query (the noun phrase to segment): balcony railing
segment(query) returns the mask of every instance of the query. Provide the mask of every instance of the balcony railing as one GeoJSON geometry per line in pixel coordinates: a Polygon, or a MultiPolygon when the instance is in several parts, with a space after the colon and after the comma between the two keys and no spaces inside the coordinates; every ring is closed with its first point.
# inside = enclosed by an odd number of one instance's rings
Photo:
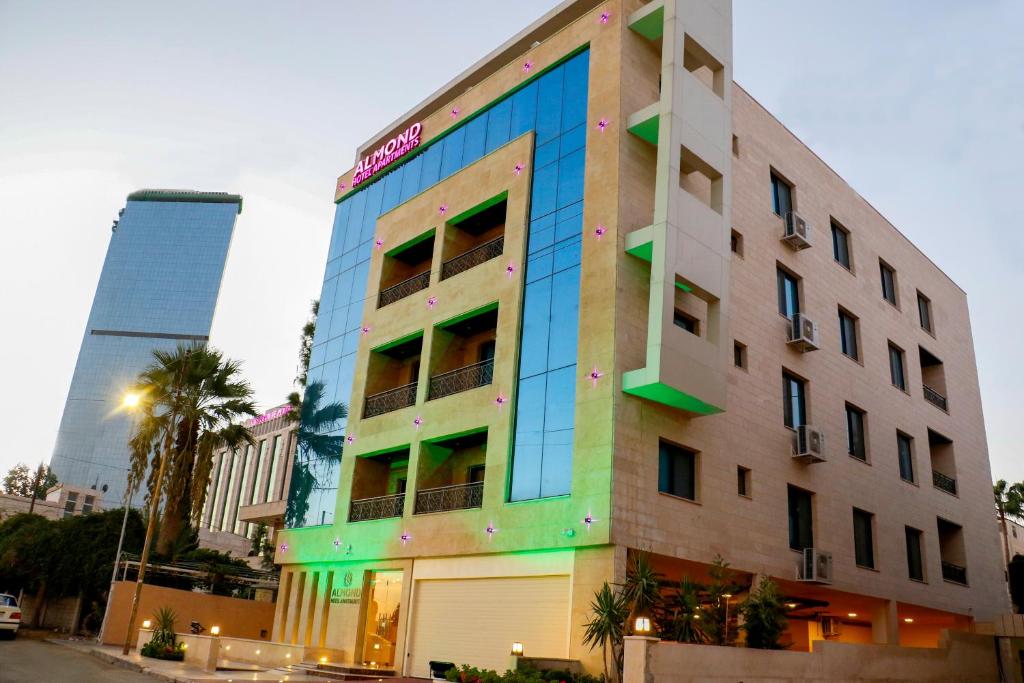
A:
{"type": "Polygon", "coordinates": [[[927,385],[923,385],[923,392],[925,400],[926,400],[944,411],[948,411],[947,400],[945,396],[944,396],[927,385]]]}
{"type": "Polygon", "coordinates": [[[426,271],[380,291],[378,299],[378,309],[411,295],[428,287],[430,279],[430,272],[426,271]]]}
{"type": "Polygon", "coordinates": [[[436,399],[478,387],[491,384],[493,377],[493,358],[431,377],[428,392],[428,400],[436,399]]]}
{"type": "Polygon", "coordinates": [[[366,397],[364,406],[363,417],[367,418],[401,409],[413,405],[416,399],[417,387],[417,382],[412,383],[366,397]]]}
{"type": "Polygon", "coordinates": [[[957,495],[957,484],[956,479],[936,471],[933,471],[933,483],[934,487],[947,492],[953,495],[957,495]]]}
{"type": "Polygon", "coordinates": [[[942,575],[944,580],[964,585],[967,585],[967,571],[966,567],[961,566],[944,561],[941,562],[942,575]]]}
{"type": "Polygon", "coordinates": [[[399,494],[355,500],[351,501],[349,521],[352,522],[399,517],[403,515],[404,508],[405,494],[399,494]]]}
{"type": "Polygon", "coordinates": [[[454,485],[422,490],[416,493],[414,514],[424,514],[482,507],[483,482],[474,482],[474,483],[454,485]]]}
{"type": "Polygon", "coordinates": [[[465,271],[499,256],[503,253],[504,236],[501,236],[478,246],[443,263],[441,270],[440,280],[443,280],[465,271]]]}

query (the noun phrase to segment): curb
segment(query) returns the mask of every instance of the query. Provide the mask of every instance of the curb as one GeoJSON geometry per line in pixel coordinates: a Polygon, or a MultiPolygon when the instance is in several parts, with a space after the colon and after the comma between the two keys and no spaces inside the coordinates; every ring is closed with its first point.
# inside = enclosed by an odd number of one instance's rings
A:
{"type": "Polygon", "coordinates": [[[101,651],[87,645],[80,645],[76,642],[63,640],[47,639],[46,642],[57,644],[91,656],[104,662],[121,668],[145,674],[169,683],[194,683],[195,679],[189,678],[181,678],[164,673],[121,658],[115,655],[101,651]]]}

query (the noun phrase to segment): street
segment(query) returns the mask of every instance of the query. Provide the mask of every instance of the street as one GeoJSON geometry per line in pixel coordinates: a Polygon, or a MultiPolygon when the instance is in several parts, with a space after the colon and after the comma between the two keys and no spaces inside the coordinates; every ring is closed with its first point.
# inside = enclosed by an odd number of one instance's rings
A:
{"type": "Polygon", "coordinates": [[[13,641],[6,640],[0,641],[0,683],[30,682],[46,683],[152,683],[158,679],[105,663],[89,655],[64,646],[27,638],[19,638],[13,641]]]}

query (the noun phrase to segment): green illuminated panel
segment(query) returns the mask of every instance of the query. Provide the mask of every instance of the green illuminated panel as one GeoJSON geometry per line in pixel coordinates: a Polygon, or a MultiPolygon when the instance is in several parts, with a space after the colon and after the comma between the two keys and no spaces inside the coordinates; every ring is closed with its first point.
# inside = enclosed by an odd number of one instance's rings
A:
{"type": "Polygon", "coordinates": [[[650,40],[660,39],[663,35],[664,23],[664,7],[663,2],[652,2],[631,15],[630,19],[629,28],[640,35],[650,40]]]}
{"type": "Polygon", "coordinates": [[[423,331],[419,330],[374,348],[370,350],[377,353],[381,353],[396,347],[423,336],[423,331]]]}
{"type": "Polygon", "coordinates": [[[393,257],[416,245],[434,237],[435,233],[435,229],[433,228],[384,253],[386,256],[393,257]]]}
{"type": "Polygon", "coordinates": [[[464,321],[497,309],[499,303],[495,301],[486,305],[454,317],[437,324],[437,327],[441,329],[447,329],[464,321]]]}
{"type": "Polygon", "coordinates": [[[722,412],[723,409],[709,404],[659,381],[647,381],[645,369],[626,372],[623,376],[623,392],[657,402],[689,412],[706,415],[722,412]]]}
{"type": "Polygon", "coordinates": [[[629,132],[651,144],[656,146],[658,142],[658,138],[660,118],[656,110],[652,115],[646,115],[640,120],[631,124],[628,128],[629,132]]]}
{"type": "Polygon", "coordinates": [[[491,207],[507,199],[508,195],[507,190],[459,214],[447,222],[452,225],[457,225],[477,214],[482,212],[491,207]]]}

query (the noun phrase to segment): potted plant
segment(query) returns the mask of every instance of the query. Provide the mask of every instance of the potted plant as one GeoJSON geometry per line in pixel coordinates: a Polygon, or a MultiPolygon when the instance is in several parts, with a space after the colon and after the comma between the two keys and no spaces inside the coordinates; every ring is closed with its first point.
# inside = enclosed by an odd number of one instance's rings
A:
{"type": "Polygon", "coordinates": [[[176,661],[183,661],[185,652],[185,645],[176,641],[175,627],[176,615],[174,611],[167,606],[159,609],[153,617],[154,627],[153,634],[149,642],[144,645],[141,651],[142,656],[160,659],[176,661]]]}

